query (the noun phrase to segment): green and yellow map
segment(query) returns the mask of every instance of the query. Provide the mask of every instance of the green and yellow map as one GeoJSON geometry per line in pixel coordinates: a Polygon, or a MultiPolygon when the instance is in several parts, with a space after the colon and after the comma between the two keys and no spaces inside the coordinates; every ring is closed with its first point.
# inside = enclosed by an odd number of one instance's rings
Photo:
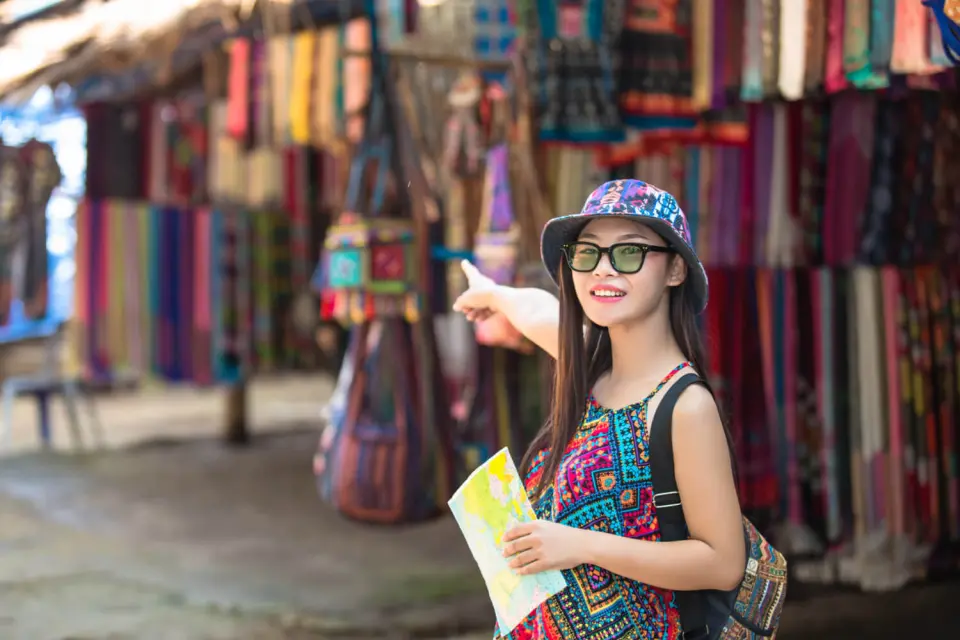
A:
{"type": "Polygon", "coordinates": [[[475,470],[450,499],[449,506],[463,533],[485,581],[496,615],[501,634],[505,635],[511,631],[540,604],[567,586],[561,571],[549,571],[522,577],[508,567],[508,559],[502,556],[502,537],[511,526],[537,519],[508,449],[504,448],[475,470]]]}

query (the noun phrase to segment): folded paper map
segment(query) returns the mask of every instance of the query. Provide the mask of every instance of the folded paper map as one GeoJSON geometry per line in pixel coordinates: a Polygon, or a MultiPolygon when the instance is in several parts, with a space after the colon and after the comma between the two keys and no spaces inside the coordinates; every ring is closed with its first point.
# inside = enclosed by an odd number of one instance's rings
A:
{"type": "Polygon", "coordinates": [[[485,581],[497,617],[500,633],[505,636],[545,600],[566,587],[566,581],[560,571],[546,571],[538,574],[521,576],[508,566],[509,559],[502,556],[503,536],[508,529],[519,523],[534,521],[536,517],[509,451],[505,447],[475,470],[450,499],[449,505],[463,533],[485,581]]]}

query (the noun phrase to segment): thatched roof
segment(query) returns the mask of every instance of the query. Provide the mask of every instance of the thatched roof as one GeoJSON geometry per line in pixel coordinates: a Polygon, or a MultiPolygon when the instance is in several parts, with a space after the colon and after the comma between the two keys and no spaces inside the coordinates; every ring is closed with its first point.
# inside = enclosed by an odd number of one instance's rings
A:
{"type": "Polygon", "coordinates": [[[185,34],[212,22],[237,23],[253,3],[248,0],[88,0],[69,13],[30,20],[7,33],[0,47],[0,95],[7,95],[14,91],[61,81],[83,70],[121,70],[143,59],[172,54],[185,34]]]}

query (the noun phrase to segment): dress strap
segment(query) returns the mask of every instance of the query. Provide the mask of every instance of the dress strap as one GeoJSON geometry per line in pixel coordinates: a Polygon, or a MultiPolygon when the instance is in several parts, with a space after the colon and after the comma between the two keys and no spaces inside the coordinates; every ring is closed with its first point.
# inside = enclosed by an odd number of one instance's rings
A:
{"type": "Polygon", "coordinates": [[[669,383],[672,378],[680,372],[685,369],[692,366],[690,362],[686,361],[678,365],[667,374],[656,387],[656,388],[647,395],[642,402],[642,404],[647,404],[651,398],[657,395],[664,386],[669,383]]]}

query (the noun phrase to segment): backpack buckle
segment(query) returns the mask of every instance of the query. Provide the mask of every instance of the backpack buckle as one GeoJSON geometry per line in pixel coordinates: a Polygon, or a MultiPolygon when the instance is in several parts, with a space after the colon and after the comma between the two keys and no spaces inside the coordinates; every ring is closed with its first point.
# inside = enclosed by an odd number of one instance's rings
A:
{"type": "Polygon", "coordinates": [[[681,506],[680,496],[678,491],[671,491],[653,495],[653,503],[658,510],[663,509],[677,507],[681,506]]]}

